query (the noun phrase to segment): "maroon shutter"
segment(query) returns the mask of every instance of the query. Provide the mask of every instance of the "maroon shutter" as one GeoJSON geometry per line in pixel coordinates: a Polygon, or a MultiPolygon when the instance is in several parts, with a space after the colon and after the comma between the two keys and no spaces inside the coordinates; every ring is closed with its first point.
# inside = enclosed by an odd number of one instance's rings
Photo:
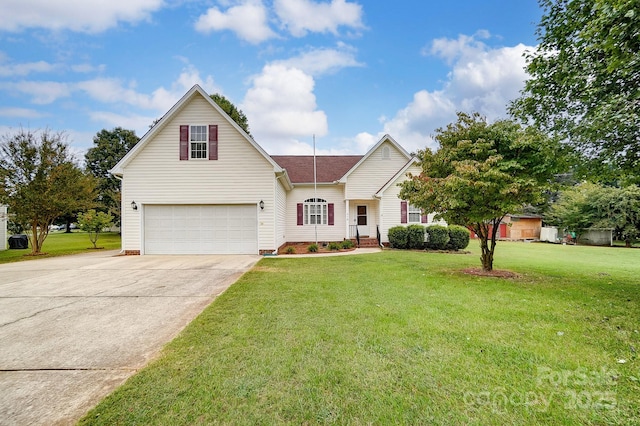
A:
{"type": "Polygon", "coordinates": [[[303,205],[302,203],[298,203],[297,206],[297,225],[303,225],[304,221],[303,205]]]}
{"type": "Polygon", "coordinates": [[[209,160],[218,160],[218,125],[209,125],[209,160]]]}
{"type": "Polygon", "coordinates": [[[189,135],[189,125],[180,125],[180,143],[179,147],[180,153],[180,160],[189,160],[189,141],[188,143],[189,135]]]}
{"type": "Polygon", "coordinates": [[[407,202],[405,201],[401,201],[401,223],[407,223],[408,215],[408,209],[407,202]]]}
{"type": "Polygon", "coordinates": [[[329,203],[328,206],[328,225],[332,226],[333,224],[334,226],[334,205],[333,203],[329,203]]]}
{"type": "Polygon", "coordinates": [[[421,218],[421,223],[427,223],[428,219],[427,215],[422,215],[421,218]]]}

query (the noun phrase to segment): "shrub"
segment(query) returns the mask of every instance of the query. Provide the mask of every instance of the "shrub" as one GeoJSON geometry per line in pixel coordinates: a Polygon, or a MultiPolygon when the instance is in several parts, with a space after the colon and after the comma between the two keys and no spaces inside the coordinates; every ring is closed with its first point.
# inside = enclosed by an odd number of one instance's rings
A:
{"type": "Polygon", "coordinates": [[[343,240],[341,244],[343,249],[348,249],[353,248],[354,244],[351,240],[343,240]]]}
{"type": "Polygon", "coordinates": [[[318,250],[318,245],[314,243],[315,244],[312,244],[307,247],[307,251],[313,253],[317,252],[318,250]]]}
{"type": "Polygon", "coordinates": [[[332,251],[337,250],[341,250],[339,249],[343,246],[338,242],[330,242],[328,245],[328,249],[332,251]]]}
{"type": "Polygon", "coordinates": [[[449,233],[448,228],[440,225],[431,225],[426,228],[426,232],[428,236],[427,242],[426,244],[427,248],[435,250],[441,250],[445,249],[449,240],[449,233]]]}
{"type": "Polygon", "coordinates": [[[390,247],[400,249],[406,249],[408,246],[408,232],[406,227],[400,226],[389,228],[388,235],[390,247]]]}
{"type": "Polygon", "coordinates": [[[447,249],[454,250],[462,250],[466,248],[469,244],[470,240],[470,234],[468,229],[462,226],[458,225],[452,225],[448,227],[449,233],[449,241],[447,245],[447,249]]]}
{"type": "Polygon", "coordinates": [[[291,246],[287,246],[289,247],[286,247],[285,252],[288,254],[295,254],[296,252],[296,251],[295,247],[291,246]]]}
{"type": "Polygon", "coordinates": [[[425,246],[425,227],[417,224],[407,226],[407,247],[410,249],[423,249],[425,246]]]}

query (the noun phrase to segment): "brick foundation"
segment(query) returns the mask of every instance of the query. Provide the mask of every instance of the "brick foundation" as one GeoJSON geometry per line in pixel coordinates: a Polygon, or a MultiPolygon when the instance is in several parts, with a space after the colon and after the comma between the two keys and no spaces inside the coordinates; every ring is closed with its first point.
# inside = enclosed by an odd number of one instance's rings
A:
{"type": "Polygon", "coordinates": [[[271,249],[269,250],[259,250],[259,255],[271,254],[276,250],[271,249]]]}
{"type": "Polygon", "coordinates": [[[140,255],[140,250],[125,250],[124,253],[126,255],[140,255]]]}

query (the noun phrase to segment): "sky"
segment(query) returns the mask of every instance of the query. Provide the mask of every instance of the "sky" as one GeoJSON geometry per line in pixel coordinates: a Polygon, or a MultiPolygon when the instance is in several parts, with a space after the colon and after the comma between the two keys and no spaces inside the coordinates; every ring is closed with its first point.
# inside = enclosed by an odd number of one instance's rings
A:
{"type": "Polygon", "coordinates": [[[4,0],[0,1],[0,135],[12,135],[21,129],[63,131],[73,152],[81,158],[99,131],[119,127],[134,130],[140,137],[196,83],[209,93],[220,92],[245,112],[253,138],[270,154],[311,155],[315,135],[317,154],[363,154],[387,133],[409,152],[436,147],[433,137],[436,129],[456,120],[456,111],[479,112],[491,121],[506,117],[506,105],[520,93],[526,79],[524,52],[536,49],[535,29],[542,12],[536,0],[397,0],[393,1],[333,0],[4,0]]]}

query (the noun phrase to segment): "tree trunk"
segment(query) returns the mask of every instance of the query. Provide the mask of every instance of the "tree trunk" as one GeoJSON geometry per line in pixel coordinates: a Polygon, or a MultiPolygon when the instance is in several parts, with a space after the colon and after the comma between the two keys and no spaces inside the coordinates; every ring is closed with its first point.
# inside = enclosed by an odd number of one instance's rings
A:
{"type": "Polygon", "coordinates": [[[483,270],[489,272],[493,270],[493,262],[497,236],[499,225],[502,220],[502,216],[501,218],[495,218],[489,221],[480,223],[473,224],[472,228],[478,236],[480,240],[481,252],[481,261],[483,270]]]}

